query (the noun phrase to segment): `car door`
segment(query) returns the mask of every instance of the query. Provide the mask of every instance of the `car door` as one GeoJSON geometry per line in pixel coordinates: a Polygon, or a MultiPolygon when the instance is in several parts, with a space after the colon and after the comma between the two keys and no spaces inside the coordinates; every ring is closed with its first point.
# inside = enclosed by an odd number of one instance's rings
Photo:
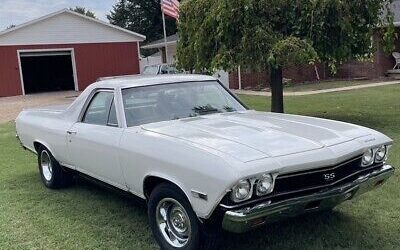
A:
{"type": "Polygon", "coordinates": [[[120,166],[118,156],[119,144],[123,131],[118,120],[115,99],[116,101],[114,90],[97,90],[92,97],[79,121],[73,125],[71,129],[67,132],[69,153],[71,163],[78,171],[93,177],[109,184],[113,185],[122,189],[127,189],[120,166]]]}

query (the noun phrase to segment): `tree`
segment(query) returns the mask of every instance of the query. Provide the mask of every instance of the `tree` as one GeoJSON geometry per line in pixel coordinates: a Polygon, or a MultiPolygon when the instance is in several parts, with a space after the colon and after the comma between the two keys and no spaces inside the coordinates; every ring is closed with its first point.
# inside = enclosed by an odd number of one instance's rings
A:
{"type": "MultiPolygon", "coordinates": [[[[147,41],[151,42],[152,41],[157,40],[163,37],[163,29],[161,8],[160,4],[160,0],[119,0],[113,7],[113,9],[107,17],[110,23],[144,35],[147,37],[147,41]]],[[[167,34],[171,35],[176,33],[176,22],[174,19],[166,17],[166,22],[167,34]]]]}
{"type": "Polygon", "coordinates": [[[76,6],[75,8],[71,8],[69,9],[75,12],[80,14],[85,15],[92,18],[96,18],[96,17],[95,13],[90,10],[85,8],[86,7],[76,6]]]}
{"type": "MultiPolygon", "coordinates": [[[[385,22],[391,27],[393,22],[390,18],[382,19],[383,10],[390,4],[392,0],[252,0],[185,0],[180,6],[180,20],[179,27],[180,39],[178,43],[178,66],[186,69],[209,70],[220,69],[231,70],[240,67],[259,71],[264,70],[269,70],[272,95],[271,111],[276,112],[283,112],[283,99],[282,68],[291,65],[308,63],[312,64],[318,60],[328,63],[333,72],[338,63],[351,58],[364,55],[372,50],[371,39],[374,30],[385,22]]],[[[386,34],[390,34],[390,29],[386,29],[386,34]]]]}

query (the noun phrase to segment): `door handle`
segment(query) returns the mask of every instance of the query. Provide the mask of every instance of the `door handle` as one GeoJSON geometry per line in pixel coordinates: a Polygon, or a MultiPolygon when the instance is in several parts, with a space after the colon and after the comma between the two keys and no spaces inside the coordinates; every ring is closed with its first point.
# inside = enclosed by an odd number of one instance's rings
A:
{"type": "Polygon", "coordinates": [[[75,135],[78,133],[75,131],[67,131],[67,134],[71,135],[75,135]]]}

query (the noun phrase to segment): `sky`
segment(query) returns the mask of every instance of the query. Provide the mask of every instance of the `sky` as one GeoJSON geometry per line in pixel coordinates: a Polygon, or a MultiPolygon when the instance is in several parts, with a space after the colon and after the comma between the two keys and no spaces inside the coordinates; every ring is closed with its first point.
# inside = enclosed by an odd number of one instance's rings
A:
{"type": "Polygon", "coordinates": [[[106,15],[108,14],[117,0],[0,0],[0,31],[12,24],[17,25],[65,8],[80,6],[85,7],[93,11],[100,20],[108,21],[106,15]]]}

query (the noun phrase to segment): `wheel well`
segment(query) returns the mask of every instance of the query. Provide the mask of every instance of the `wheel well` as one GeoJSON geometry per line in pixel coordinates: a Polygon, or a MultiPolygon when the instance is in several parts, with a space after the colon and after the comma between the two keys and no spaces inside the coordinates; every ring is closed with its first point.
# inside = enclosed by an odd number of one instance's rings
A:
{"type": "Polygon", "coordinates": [[[35,141],[33,144],[36,151],[37,153],[38,151],[40,146],[46,147],[44,145],[39,142],[35,141]]]}
{"type": "MultiPolygon", "coordinates": [[[[143,186],[143,191],[146,198],[147,199],[149,198],[151,194],[155,187],[162,183],[169,183],[178,187],[181,191],[182,189],[174,183],[161,177],[149,176],[145,178],[143,186]]],[[[184,193],[183,190],[182,192],[184,193]]]]}

